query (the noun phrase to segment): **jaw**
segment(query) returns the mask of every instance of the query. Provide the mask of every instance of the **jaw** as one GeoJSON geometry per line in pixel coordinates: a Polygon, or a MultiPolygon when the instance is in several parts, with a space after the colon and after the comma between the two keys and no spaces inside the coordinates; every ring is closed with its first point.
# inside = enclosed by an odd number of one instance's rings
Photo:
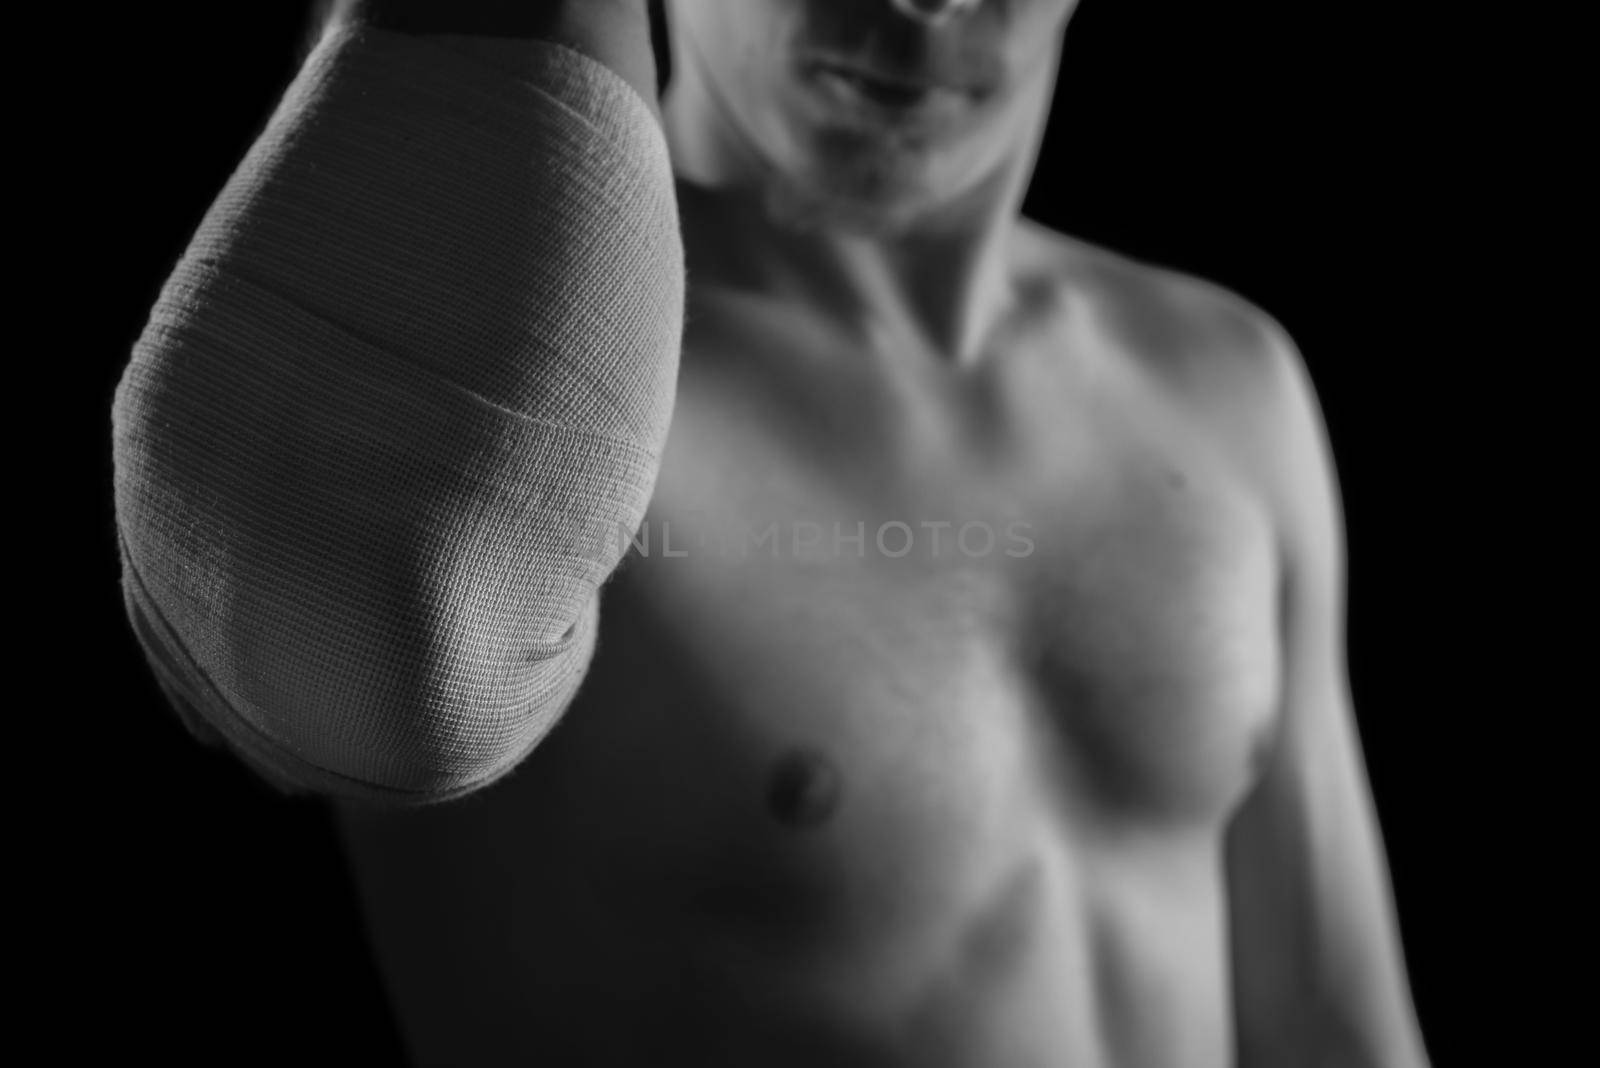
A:
{"type": "Polygon", "coordinates": [[[780,106],[759,117],[764,130],[750,129],[689,56],[675,66],[673,83],[663,102],[663,116],[675,170],[683,178],[709,189],[739,188],[763,202],[770,222],[783,230],[810,233],[835,230],[842,237],[911,238],[988,228],[1019,211],[1044,128],[1054,77],[1043,77],[1024,91],[1019,105],[985,118],[988,129],[967,128],[940,142],[927,131],[862,126],[821,127],[800,116],[786,116],[780,106]]]}

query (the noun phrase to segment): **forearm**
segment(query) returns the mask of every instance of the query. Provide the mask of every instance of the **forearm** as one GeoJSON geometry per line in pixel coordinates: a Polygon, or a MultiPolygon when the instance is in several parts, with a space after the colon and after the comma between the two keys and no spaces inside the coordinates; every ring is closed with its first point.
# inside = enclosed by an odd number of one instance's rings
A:
{"type": "Polygon", "coordinates": [[[595,630],[595,595],[647,505],[670,412],[682,310],[682,255],[664,139],[638,94],[585,59],[545,44],[514,48],[462,38],[417,38],[357,24],[327,36],[206,218],[163,291],[119,389],[114,413],[117,507],[130,612],[162,680],[255,765],[285,786],[386,801],[436,800],[479,787],[505,771],[549,728],[580,680],[595,630]]]}
{"type": "Polygon", "coordinates": [[[605,64],[630,84],[653,109],[657,109],[655,65],[646,0],[412,0],[350,0],[348,5],[353,18],[404,33],[424,35],[451,34],[538,39],[567,45],[605,64]]]}

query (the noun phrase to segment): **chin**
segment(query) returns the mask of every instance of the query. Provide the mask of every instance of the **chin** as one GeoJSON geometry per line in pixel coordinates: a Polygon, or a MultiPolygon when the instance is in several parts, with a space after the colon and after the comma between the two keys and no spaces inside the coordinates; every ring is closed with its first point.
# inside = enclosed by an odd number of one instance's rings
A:
{"type": "Polygon", "coordinates": [[[939,139],[902,131],[882,130],[866,131],[836,128],[804,130],[791,127],[786,136],[769,139],[764,153],[764,199],[769,217],[787,228],[804,231],[827,229],[873,236],[891,237],[946,223],[953,213],[963,214],[999,169],[989,144],[969,138],[939,139]]]}
{"type": "Polygon", "coordinates": [[[770,219],[788,229],[800,231],[835,230],[868,236],[889,237],[915,230],[920,221],[935,213],[939,205],[951,198],[941,197],[922,166],[906,161],[880,156],[866,159],[824,160],[796,170],[769,174],[764,189],[764,202],[770,219]]]}
{"type": "Polygon", "coordinates": [[[863,198],[782,181],[769,182],[765,190],[764,203],[769,218],[783,228],[797,232],[840,231],[872,237],[892,237],[914,229],[917,221],[924,213],[902,199],[863,198]]]}

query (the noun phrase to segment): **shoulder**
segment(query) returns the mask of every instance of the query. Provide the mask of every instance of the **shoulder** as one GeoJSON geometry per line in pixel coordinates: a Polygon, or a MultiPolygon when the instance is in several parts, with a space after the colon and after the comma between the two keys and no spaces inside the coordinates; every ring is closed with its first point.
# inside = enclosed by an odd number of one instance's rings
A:
{"type": "Polygon", "coordinates": [[[1032,263],[1074,294],[1093,321],[1094,333],[1162,402],[1177,409],[1188,424],[1215,443],[1286,519],[1327,526],[1337,508],[1334,471],[1322,409],[1299,344],[1271,313],[1219,283],[1087,243],[1029,222],[1022,239],[1032,263]]]}
{"type": "Polygon", "coordinates": [[[1300,353],[1281,324],[1249,300],[1217,283],[1062,234],[1026,220],[1019,245],[1026,270],[1078,298],[1077,304],[1091,316],[1097,334],[1143,371],[1170,388],[1201,395],[1209,391],[1284,385],[1279,378],[1296,373],[1300,353]]]}

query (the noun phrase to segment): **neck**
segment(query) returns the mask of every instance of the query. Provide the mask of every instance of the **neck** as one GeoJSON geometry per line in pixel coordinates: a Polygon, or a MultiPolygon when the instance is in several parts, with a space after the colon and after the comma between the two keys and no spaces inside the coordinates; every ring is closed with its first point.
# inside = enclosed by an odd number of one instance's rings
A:
{"type": "Polygon", "coordinates": [[[691,276],[795,301],[866,346],[917,351],[959,364],[975,360],[1013,299],[1008,251],[1043,133],[1055,72],[1053,60],[1019,100],[1011,150],[972,187],[902,226],[873,228],[823,216],[807,221],[785,206],[765,168],[691,62],[676,64],[673,83],[663,102],[663,120],[679,182],[691,276]]]}

